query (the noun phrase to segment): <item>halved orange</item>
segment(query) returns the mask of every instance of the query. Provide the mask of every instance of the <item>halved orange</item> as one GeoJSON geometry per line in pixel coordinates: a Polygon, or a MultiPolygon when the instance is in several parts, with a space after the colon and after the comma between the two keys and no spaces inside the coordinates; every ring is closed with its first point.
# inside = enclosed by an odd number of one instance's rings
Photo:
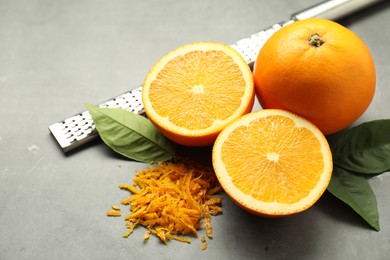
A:
{"type": "Polygon", "coordinates": [[[216,139],[212,153],[213,166],[217,177],[225,191],[238,205],[252,213],[265,216],[281,216],[294,214],[305,210],[312,206],[320,197],[328,186],[333,168],[331,151],[327,140],[318,128],[307,120],[287,111],[269,109],[250,113],[241,117],[225,128],[216,139]]]}
{"type": "Polygon", "coordinates": [[[166,136],[179,144],[191,146],[205,146],[213,144],[217,136],[224,127],[242,115],[251,111],[254,103],[254,88],[252,72],[249,67],[239,53],[229,46],[220,43],[208,42],[198,42],[181,46],[162,57],[151,69],[144,81],[142,93],[143,102],[146,114],[153,124],[166,136]]]}

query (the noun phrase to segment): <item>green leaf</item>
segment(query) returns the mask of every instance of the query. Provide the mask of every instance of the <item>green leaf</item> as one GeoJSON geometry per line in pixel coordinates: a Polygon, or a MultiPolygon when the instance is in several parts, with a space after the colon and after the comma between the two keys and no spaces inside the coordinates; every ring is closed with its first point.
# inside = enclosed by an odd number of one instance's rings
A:
{"type": "Polygon", "coordinates": [[[378,174],[390,170],[390,120],[377,120],[365,123],[364,123],[349,130],[342,135],[331,148],[333,156],[334,165],[354,172],[368,174],[378,174]]]}
{"type": "Polygon", "coordinates": [[[86,106],[91,115],[97,130],[101,138],[111,149],[124,156],[137,161],[149,163],[153,161],[165,161],[174,158],[176,150],[176,144],[171,141],[161,134],[147,118],[120,108],[100,108],[92,105],[86,104],[86,106]]]}
{"type": "Polygon", "coordinates": [[[369,225],[378,231],[380,230],[379,223],[379,214],[378,214],[376,197],[368,182],[364,176],[355,174],[341,168],[334,167],[332,177],[329,185],[327,189],[328,191],[351,207],[354,211],[358,213],[369,225]]]}

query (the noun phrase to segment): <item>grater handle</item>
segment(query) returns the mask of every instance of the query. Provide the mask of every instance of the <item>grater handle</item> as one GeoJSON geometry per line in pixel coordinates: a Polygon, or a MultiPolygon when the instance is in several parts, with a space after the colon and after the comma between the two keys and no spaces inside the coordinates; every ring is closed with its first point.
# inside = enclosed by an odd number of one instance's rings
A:
{"type": "Polygon", "coordinates": [[[337,20],[347,15],[357,11],[363,8],[368,6],[383,1],[381,0],[332,0],[328,1],[325,1],[296,13],[292,15],[292,20],[301,20],[309,18],[314,18],[314,17],[327,19],[332,20],[337,20]]]}

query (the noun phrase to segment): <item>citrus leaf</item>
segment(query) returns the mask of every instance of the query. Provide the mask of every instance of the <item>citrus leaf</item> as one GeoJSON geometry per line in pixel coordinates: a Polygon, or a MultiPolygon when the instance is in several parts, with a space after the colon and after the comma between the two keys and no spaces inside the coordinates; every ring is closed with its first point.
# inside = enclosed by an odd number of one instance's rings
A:
{"type": "Polygon", "coordinates": [[[368,174],[378,174],[390,170],[390,120],[375,120],[370,122],[364,123],[349,130],[340,137],[331,148],[333,156],[334,165],[354,172],[368,174]]]}
{"type": "Polygon", "coordinates": [[[378,214],[376,197],[368,182],[365,177],[361,175],[357,175],[348,171],[338,167],[334,167],[332,177],[329,185],[327,190],[332,194],[348,205],[356,212],[372,227],[378,231],[380,230],[379,223],[379,214],[378,214]]]}
{"type": "Polygon", "coordinates": [[[176,148],[176,144],[171,141],[161,134],[147,118],[120,108],[102,108],[87,104],[86,106],[91,115],[97,130],[102,140],[114,151],[128,158],[142,162],[149,163],[153,161],[165,161],[174,158],[176,148]]]}

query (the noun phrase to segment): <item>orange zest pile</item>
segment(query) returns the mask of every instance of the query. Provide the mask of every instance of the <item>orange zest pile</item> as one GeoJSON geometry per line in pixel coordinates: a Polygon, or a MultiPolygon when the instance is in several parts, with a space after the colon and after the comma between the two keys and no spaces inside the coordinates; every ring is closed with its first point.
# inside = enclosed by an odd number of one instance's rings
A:
{"type": "MultiPolygon", "coordinates": [[[[182,242],[190,243],[190,239],[180,235],[192,235],[197,237],[199,229],[205,224],[206,234],[210,239],[212,236],[211,215],[216,215],[222,213],[220,205],[223,197],[214,195],[222,190],[216,178],[212,167],[207,167],[193,161],[183,159],[177,163],[169,162],[160,162],[159,164],[137,172],[133,180],[133,185],[124,184],[118,185],[121,189],[129,191],[132,195],[120,202],[124,205],[130,205],[130,209],[131,213],[125,216],[126,226],[129,229],[122,235],[127,238],[139,224],[147,228],[144,239],[148,239],[151,234],[156,235],[164,243],[172,239],[182,242]]],[[[208,246],[202,241],[204,248],[208,246]]],[[[109,210],[106,215],[110,216],[108,213],[113,211],[109,210]]]]}

